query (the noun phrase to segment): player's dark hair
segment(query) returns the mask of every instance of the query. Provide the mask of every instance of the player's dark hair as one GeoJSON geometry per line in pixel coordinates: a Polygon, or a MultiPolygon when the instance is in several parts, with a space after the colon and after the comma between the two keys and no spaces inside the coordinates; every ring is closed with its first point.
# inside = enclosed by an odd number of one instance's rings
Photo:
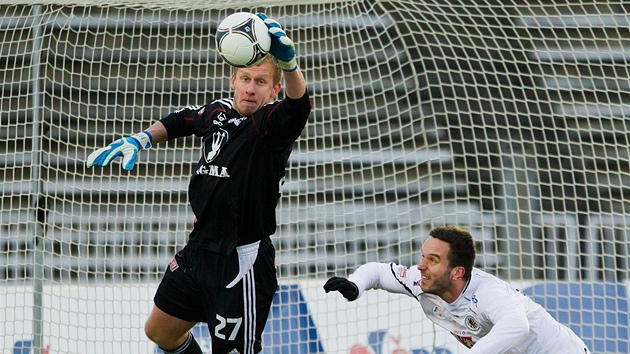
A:
{"type": "Polygon", "coordinates": [[[465,270],[464,278],[469,279],[473,268],[476,256],[476,248],[473,238],[469,232],[462,228],[454,226],[441,226],[433,229],[429,234],[430,236],[450,244],[450,251],[448,257],[451,267],[455,267],[462,266],[465,270]]]}

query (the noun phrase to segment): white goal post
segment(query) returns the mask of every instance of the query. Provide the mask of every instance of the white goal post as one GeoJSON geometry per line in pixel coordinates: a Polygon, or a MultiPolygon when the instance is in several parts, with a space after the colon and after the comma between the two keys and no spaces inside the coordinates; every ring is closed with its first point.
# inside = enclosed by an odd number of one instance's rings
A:
{"type": "Polygon", "coordinates": [[[628,287],[630,255],[630,8],[623,0],[563,1],[436,0],[294,1],[12,1],[0,0],[0,354],[27,347],[32,353],[154,353],[156,349],[144,335],[143,327],[158,282],[171,257],[185,244],[193,219],[186,197],[188,179],[199,156],[200,141],[192,137],[162,144],[140,154],[138,166],[129,173],[118,166],[87,170],[86,155],[121,136],[136,133],[176,109],[230,95],[229,70],[214,48],[214,33],[220,20],[234,11],[264,12],[279,21],[296,44],[299,64],[307,79],[314,109],[306,129],[295,145],[277,209],[278,227],[274,236],[280,284],[276,322],[266,330],[264,353],[358,353],[363,349],[376,353],[458,353],[462,349],[440,329],[423,322],[420,307],[410,316],[396,297],[375,293],[356,303],[347,303],[321,289],[328,276],[346,276],[365,261],[396,262],[412,266],[419,261],[419,248],[432,227],[451,223],[470,229],[478,244],[477,266],[518,286],[579,334],[595,353],[628,353],[628,287]],[[283,306],[304,316],[298,321],[283,306]],[[421,322],[422,334],[412,331],[421,322]]]}

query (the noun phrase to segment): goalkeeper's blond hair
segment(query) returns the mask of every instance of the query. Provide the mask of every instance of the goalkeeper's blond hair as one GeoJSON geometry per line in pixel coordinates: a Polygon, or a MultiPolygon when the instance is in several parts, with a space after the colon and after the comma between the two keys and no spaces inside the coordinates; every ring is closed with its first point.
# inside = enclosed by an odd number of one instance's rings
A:
{"type": "MultiPolygon", "coordinates": [[[[275,63],[272,55],[268,53],[260,62],[255,65],[256,66],[262,65],[264,63],[272,63],[274,66],[275,70],[273,74],[273,84],[275,85],[281,82],[283,75],[283,70],[279,67],[275,63]]],[[[234,67],[233,71],[233,75],[235,75],[240,68],[236,67],[234,67]]]]}

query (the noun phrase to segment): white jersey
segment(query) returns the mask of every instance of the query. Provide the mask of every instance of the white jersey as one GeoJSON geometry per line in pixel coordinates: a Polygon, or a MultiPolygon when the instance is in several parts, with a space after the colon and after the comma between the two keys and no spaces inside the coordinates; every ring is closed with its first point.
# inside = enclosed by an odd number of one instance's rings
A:
{"type": "Polygon", "coordinates": [[[477,269],[473,269],[471,278],[458,299],[452,303],[447,303],[436,295],[424,293],[420,287],[421,274],[417,267],[409,268],[392,263],[368,263],[358,268],[349,278],[359,288],[359,297],[366,290],[376,288],[385,290],[392,293],[401,293],[417,299],[427,317],[433,322],[447,330],[469,349],[468,353],[490,354],[494,353],[533,354],[581,354],[590,353],[583,341],[567,327],[559,323],[542,307],[507,283],[492,275],[477,269]]]}

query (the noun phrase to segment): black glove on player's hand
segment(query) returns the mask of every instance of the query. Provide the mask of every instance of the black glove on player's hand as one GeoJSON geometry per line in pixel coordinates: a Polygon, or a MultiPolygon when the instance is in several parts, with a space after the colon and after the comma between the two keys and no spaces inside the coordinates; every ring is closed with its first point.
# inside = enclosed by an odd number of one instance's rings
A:
{"type": "Polygon", "coordinates": [[[326,292],[327,293],[331,291],[339,291],[344,297],[350,301],[356,300],[359,295],[359,291],[357,286],[352,282],[345,278],[339,277],[332,277],[327,281],[323,287],[326,292]]]}

